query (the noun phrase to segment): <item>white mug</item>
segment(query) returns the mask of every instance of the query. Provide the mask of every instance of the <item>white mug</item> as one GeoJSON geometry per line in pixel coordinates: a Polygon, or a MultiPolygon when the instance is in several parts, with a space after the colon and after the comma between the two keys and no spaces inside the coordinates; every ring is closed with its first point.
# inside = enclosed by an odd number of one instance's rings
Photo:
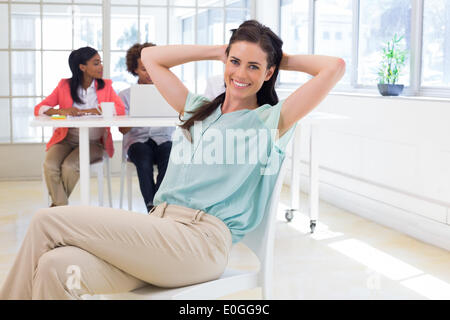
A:
{"type": "Polygon", "coordinates": [[[101,104],[102,114],[104,118],[112,118],[114,115],[115,108],[114,107],[114,102],[102,102],[101,104]]]}

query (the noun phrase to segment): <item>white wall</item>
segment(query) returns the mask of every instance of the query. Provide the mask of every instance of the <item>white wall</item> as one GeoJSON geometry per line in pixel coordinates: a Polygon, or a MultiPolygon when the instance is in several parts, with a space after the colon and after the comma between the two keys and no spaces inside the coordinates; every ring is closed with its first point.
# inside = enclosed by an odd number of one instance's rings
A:
{"type": "MultiPolygon", "coordinates": [[[[0,144],[0,180],[35,180],[41,178],[41,170],[45,155],[45,144],[36,144],[0,144]]],[[[118,175],[120,171],[121,153],[121,141],[119,142],[114,142],[115,153],[111,163],[111,170],[113,175],[118,175]]]]}

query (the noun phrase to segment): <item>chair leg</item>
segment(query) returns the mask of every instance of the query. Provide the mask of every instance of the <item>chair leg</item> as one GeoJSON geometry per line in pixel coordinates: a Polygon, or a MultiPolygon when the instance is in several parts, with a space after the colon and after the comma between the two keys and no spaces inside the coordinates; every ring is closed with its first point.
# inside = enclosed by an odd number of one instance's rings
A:
{"type": "Polygon", "coordinates": [[[108,192],[109,207],[112,208],[112,197],[111,184],[110,165],[109,158],[108,156],[103,159],[105,159],[106,175],[107,184],[108,192]]]}
{"type": "Polygon", "coordinates": [[[98,189],[98,196],[99,206],[103,206],[103,166],[103,162],[102,162],[98,164],[97,171],[98,189]]]}
{"type": "MultiPolygon", "coordinates": [[[[261,287],[262,291],[262,298],[266,300],[272,299],[273,285],[273,246],[269,245],[268,253],[265,259],[268,259],[262,262],[260,259],[261,267],[259,278],[259,283],[261,287]]],[[[265,241],[267,240],[262,240],[265,241]]]]}
{"type": "Polygon", "coordinates": [[[127,182],[127,187],[128,205],[128,210],[132,211],[132,168],[129,163],[128,165],[127,163],[127,171],[126,169],[127,178],[126,176],[127,182]]]}

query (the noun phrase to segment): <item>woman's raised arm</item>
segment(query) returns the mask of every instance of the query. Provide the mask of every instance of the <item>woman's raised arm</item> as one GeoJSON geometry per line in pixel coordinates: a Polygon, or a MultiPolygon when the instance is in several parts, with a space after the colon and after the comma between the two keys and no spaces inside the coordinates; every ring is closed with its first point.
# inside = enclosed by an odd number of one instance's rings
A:
{"type": "Polygon", "coordinates": [[[156,87],[170,105],[179,113],[183,113],[188,91],[188,90],[178,77],[170,71],[172,67],[193,61],[208,60],[220,60],[224,61],[226,46],[222,45],[209,46],[195,45],[170,45],[166,46],[156,46],[144,48],[141,53],[141,60],[156,87]]]}
{"type": "Polygon", "coordinates": [[[314,55],[290,55],[284,54],[280,66],[280,70],[288,70],[306,72],[314,77],[293,92],[285,101],[282,106],[278,128],[280,137],[296,122],[307,114],[323,100],[345,73],[345,61],[340,58],[328,56],[314,55]]]}

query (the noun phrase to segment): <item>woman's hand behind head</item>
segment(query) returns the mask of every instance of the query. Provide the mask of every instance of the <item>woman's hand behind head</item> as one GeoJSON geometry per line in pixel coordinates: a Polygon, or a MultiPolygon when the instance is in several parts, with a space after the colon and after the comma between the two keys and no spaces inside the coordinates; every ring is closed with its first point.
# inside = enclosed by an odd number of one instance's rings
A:
{"type": "Polygon", "coordinates": [[[228,44],[225,44],[221,46],[219,50],[219,55],[218,60],[222,61],[225,65],[226,64],[228,56],[227,58],[227,55],[226,50],[228,46],[228,44]]]}

